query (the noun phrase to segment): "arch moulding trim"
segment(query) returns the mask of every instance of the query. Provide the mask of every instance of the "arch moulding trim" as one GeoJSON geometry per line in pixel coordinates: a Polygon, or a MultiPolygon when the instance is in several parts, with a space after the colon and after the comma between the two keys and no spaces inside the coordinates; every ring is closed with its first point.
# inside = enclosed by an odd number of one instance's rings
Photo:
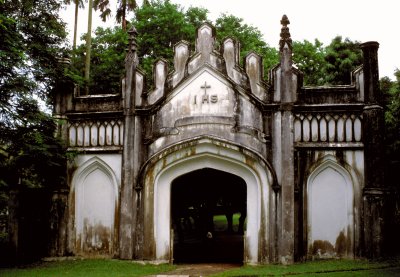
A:
{"type": "Polygon", "coordinates": [[[272,172],[266,162],[250,152],[232,144],[208,138],[202,138],[190,143],[176,145],[173,150],[169,148],[158,154],[157,159],[153,159],[143,169],[142,176],[144,199],[148,199],[144,203],[145,220],[153,222],[153,227],[143,233],[148,235],[147,241],[152,241],[153,249],[148,249],[147,258],[154,259],[158,262],[166,262],[172,259],[172,250],[170,229],[171,225],[171,213],[170,209],[171,203],[171,184],[174,179],[184,174],[203,168],[211,168],[239,176],[246,182],[247,190],[247,228],[245,236],[244,262],[248,264],[259,264],[259,250],[264,242],[268,245],[269,239],[268,223],[270,218],[269,203],[271,187],[274,182],[272,172]]]}

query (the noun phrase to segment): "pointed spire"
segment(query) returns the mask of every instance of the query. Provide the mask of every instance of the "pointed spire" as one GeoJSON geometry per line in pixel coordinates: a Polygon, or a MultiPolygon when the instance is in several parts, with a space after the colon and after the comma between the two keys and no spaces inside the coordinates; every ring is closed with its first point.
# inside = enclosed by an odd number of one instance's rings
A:
{"type": "Polygon", "coordinates": [[[128,37],[129,45],[127,50],[127,54],[125,60],[126,67],[132,64],[136,66],[138,62],[137,51],[137,42],[136,38],[138,34],[136,29],[133,25],[128,32],[128,37]]]}
{"type": "Polygon", "coordinates": [[[279,48],[282,53],[283,47],[284,49],[285,44],[288,44],[288,46],[291,50],[292,48],[292,41],[291,36],[289,31],[289,27],[286,26],[290,24],[290,22],[285,14],[284,16],[283,14],[281,21],[282,26],[280,35],[279,48]]]}

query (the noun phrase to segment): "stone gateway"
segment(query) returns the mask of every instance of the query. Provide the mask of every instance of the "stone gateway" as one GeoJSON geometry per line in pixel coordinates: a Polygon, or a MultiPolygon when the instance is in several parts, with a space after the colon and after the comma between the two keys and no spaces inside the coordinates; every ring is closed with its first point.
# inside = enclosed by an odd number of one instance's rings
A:
{"type": "Polygon", "coordinates": [[[55,104],[55,115],[67,122],[58,128],[76,156],[68,165],[67,179],[69,187],[66,213],[56,239],[61,246],[58,255],[69,253],[86,256],[100,256],[157,262],[235,261],[247,264],[286,263],[312,258],[352,257],[375,257],[381,255],[383,236],[383,204],[386,197],[382,166],[382,142],[383,114],[378,83],[377,41],[361,44],[364,57],[363,65],[352,73],[353,82],[349,85],[326,87],[305,87],[302,83],[302,73],[292,65],[292,46],[287,17],[283,15],[280,45],[280,62],[269,71],[268,81],[264,80],[262,58],[252,51],[244,58],[243,67],[239,63],[239,42],[229,37],[220,42],[220,49],[216,49],[215,28],[207,23],[198,28],[194,52],[184,40],[174,46],[174,68],[169,70],[166,60],[160,59],[154,64],[152,86],[147,88],[144,74],[139,68],[136,45],[137,32],[133,27],[129,32],[129,46],[126,58],[126,73],[121,94],[82,95],[59,88],[55,104]]]}

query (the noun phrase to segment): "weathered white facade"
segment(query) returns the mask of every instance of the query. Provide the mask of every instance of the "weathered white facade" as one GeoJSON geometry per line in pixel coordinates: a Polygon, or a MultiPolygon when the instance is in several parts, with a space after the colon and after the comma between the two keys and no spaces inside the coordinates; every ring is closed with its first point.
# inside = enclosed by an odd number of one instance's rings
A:
{"type": "MultiPolygon", "coordinates": [[[[69,165],[68,177],[70,189],[68,199],[67,226],[59,239],[67,241],[66,247],[68,252],[81,255],[95,255],[161,262],[174,261],[179,246],[176,242],[180,229],[181,213],[197,211],[190,219],[196,224],[201,224],[196,219],[207,205],[218,206],[211,196],[220,201],[236,193],[225,181],[234,175],[245,182],[244,200],[246,219],[246,231],[239,237],[241,261],[248,264],[256,264],[273,262],[290,263],[298,259],[314,257],[350,257],[379,255],[381,226],[375,222],[379,217],[379,206],[383,193],[380,162],[382,111],[378,95],[377,42],[363,43],[364,65],[353,73],[354,83],[347,86],[310,88],[302,86],[302,73],[292,66],[292,50],[287,18],[283,16],[280,46],[280,63],[269,71],[269,81],[263,80],[262,58],[253,52],[245,56],[243,69],[239,64],[239,44],[232,38],[227,38],[222,42],[220,52],[215,47],[215,28],[205,23],[197,31],[195,50],[192,54],[186,41],[175,45],[174,69],[168,69],[166,61],[159,59],[154,66],[154,86],[148,90],[144,85],[145,75],[138,69],[135,42],[136,30],[130,30],[130,43],[126,61],[126,76],[123,81],[124,87],[121,95],[100,95],[80,96],[69,92],[57,95],[56,114],[68,121],[61,130],[68,139],[70,150],[77,153],[75,161],[69,165]],[[197,192],[195,196],[172,193],[173,182],[186,175],[187,187],[197,192]],[[223,177],[200,176],[206,182],[198,185],[193,177],[204,169],[211,169],[223,177]],[[203,194],[202,186],[211,190],[203,194]],[[189,198],[192,203],[183,205],[189,198]],[[174,211],[177,204],[181,211],[174,211]]],[[[213,248],[219,243],[215,238],[213,248]]]]}

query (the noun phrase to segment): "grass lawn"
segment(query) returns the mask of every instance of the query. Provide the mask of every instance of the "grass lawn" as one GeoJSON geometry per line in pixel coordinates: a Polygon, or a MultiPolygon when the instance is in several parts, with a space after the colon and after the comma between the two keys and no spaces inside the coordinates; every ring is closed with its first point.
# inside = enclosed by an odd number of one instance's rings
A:
{"type": "Polygon", "coordinates": [[[251,266],[245,266],[240,268],[227,271],[214,275],[215,276],[286,276],[290,275],[303,276],[378,276],[400,276],[400,258],[389,260],[372,262],[364,260],[325,260],[313,261],[285,266],[281,265],[251,266]]]}
{"type": "MultiPolygon", "coordinates": [[[[227,220],[225,215],[214,215],[213,219],[214,227],[215,231],[221,231],[226,230],[228,225],[227,220]]],[[[233,225],[233,229],[236,231],[237,231],[239,224],[240,213],[236,213],[234,214],[233,215],[232,221],[233,225]]]]}
{"type": "Polygon", "coordinates": [[[159,265],[143,265],[130,261],[122,260],[100,259],[89,259],[83,260],[77,259],[79,260],[70,260],[51,262],[41,262],[24,267],[1,269],[0,267],[0,276],[3,277],[13,276],[30,277],[55,277],[70,276],[76,277],[81,276],[90,277],[94,276],[98,277],[102,276],[106,277],[121,277],[140,276],[151,275],[172,270],[176,267],[167,264],[159,265]]]}
{"type": "MultiPolygon", "coordinates": [[[[400,276],[400,258],[390,260],[370,262],[365,260],[329,260],[313,261],[286,266],[282,265],[246,266],[218,273],[212,276],[286,276],[290,275],[303,276],[400,276]]],[[[141,276],[159,274],[174,270],[181,266],[163,265],[142,265],[131,261],[99,259],[89,259],[85,260],[71,260],[52,262],[42,262],[23,267],[0,269],[0,277],[17,276],[42,277],[83,276],[87,277],[98,276],[122,276],[126,277],[133,276],[141,276]]]]}

